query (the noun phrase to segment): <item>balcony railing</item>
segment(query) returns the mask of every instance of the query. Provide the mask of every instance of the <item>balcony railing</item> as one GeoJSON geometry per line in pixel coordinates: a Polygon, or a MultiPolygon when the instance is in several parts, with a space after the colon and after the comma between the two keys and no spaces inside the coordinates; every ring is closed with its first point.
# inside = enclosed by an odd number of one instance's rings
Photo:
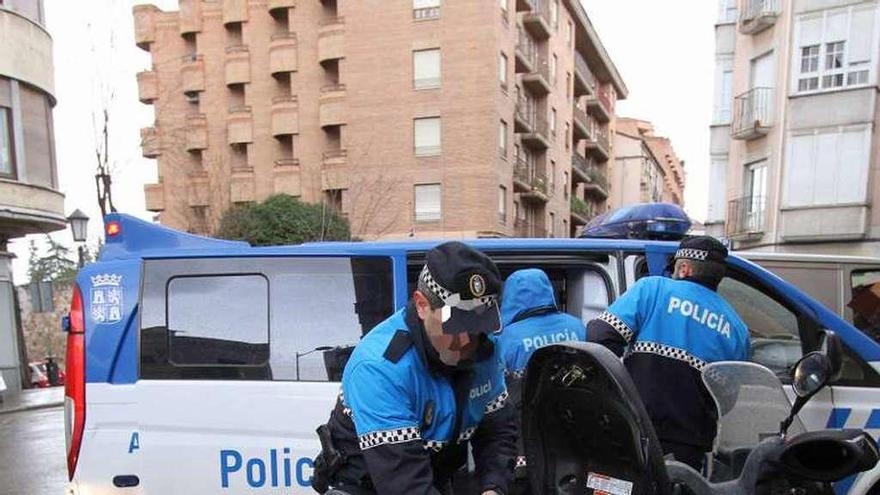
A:
{"type": "Polygon", "coordinates": [[[740,5],[739,28],[742,33],[747,34],[753,34],[761,31],[773,25],[781,12],[780,5],[780,0],[741,0],[740,5]]]}
{"type": "Polygon", "coordinates": [[[587,170],[587,175],[591,183],[596,185],[607,192],[607,179],[605,175],[598,167],[592,167],[587,170]]]}
{"type": "Polygon", "coordinates": [[[536,223],[529,221],[524,218],[516,218],[514,222],[514,232],[516,237],[525,238],[531,237],[540,238],[547,237],[546,229],[537,225],[536,223]]]}
{"type": "Polygon", "coordinates": [[[524,14],[523,19],[523,24],[532,34],[541,39],[545,39],[550,36],[552,27],[548,0],[528,0],[530,7],[529,11],[524,14]]]}
{"type": "Polygon", "coordinates": [[[341,83],[337,83],[335,84],[326,85],[321,87],[321,92],[323,93],[342,92],[346,91],[346,85],[341,83]]]}
{"type": "Polygon", "coordinates": [[[586,158],[582,156],[578,153],[572,153],[572,167],[575,171],[580,173],[582,177],[589,178],[589,174],[591,170],[595,169],[595,163],[593,160],[586,158]]]}
{"type": "Polygon", "coordinates": [[[735,236],[740,237],[746,236],[759,235],[763,233],[765,228],[766,198],[763,196],[745,196],[729,201],[728,206],[727,229],[727,235],[731,237],[735,236]]]}
{"type": "Polygon", "coordinates": [[[440,7],[438,6],[433,7],[417,8],[413,9],[413,20],[423,20],[439,18],[440,16],[440,7]]]}
{"type": "Polygon", "coordinates": [[[572,214],[579,216],[582,220],[587,221],[594,216],[593,213],[593,208],[589,205],[582,199],[576,196],[572,196],[570,201],[571,209],[572,214]]]}
{"type": "Polygon", "coordinates": [[[537,46],[533,38],[520,26],[518,29],[518,38],[516,48],[516,54],[529,66],[525,67],[521,64],[518,65],[517,72],[526,72],[534,68],[537,60],[537,46]]]}
{"type": "Polygon", "coordinates": [[[343,149],[338,149],[336,150],[331,150],[323,152],[322,156],[324,161],[343,160],[347,157],[347,150],[343,149]]]}
{"type": "MultiPolygon", "coordinates": [[[[576,74],[582,77],[587,86],[586,88],[589,93],[596,93],[597,81],[584,58],[581,54],[576,52],[575,55],[575,62],[576,74]]],[[[580,96],[581,94],[576,93],[576,96],[580,96]]]]}
{"type": "Polygon", "coordinates": [[[734,112],[731,133],[735,139],[751,139],[765,135],[773,124],[773,108],[774,88],[758,87],[736,97],[734,103],[734,112]]]}

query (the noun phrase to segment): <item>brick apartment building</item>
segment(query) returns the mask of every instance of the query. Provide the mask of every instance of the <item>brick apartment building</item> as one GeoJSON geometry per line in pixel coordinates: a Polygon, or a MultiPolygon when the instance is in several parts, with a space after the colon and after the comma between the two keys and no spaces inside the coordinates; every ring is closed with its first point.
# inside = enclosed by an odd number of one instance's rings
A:
{"type": "Polygon", "coordinates": [[[451,2],[436,0],[385,0],[378,2],[339,0],[179,0],[179,11],[164,12],[151,5],[137,5],[133,11],[137,46],[151,53],[152,68],[137,74],[140,100],[155,106],[155,125],[142,129],[143,155],[158,160],[159,183],[145,185],[147,209],[157,212],[163,224],[197,233],[210,233],[230,204],[260,201],[275,193],[288,193],[308,202],[324,202],[349,217],[353,234],[363,238],[430,237],[569,236],[588,219],[582,210],[603,211],[608,201],[607,164],[613,157],[612,140],[615,102],[628,92],[578,0],[510,0],[451,2]]]}
{"type": "Polygon", "coordinates": [[[668,138],[656,136],[652,123],[642,120],[627,118],[617,118],[615,128],[614,161],[609,171],[609,181],[614,193],[609,201],[609,206],[615,208],[629,204],[647,202],[664,202],[677,204],[683,207],[685,182],[684,162],[678,158],[668,138]]]}

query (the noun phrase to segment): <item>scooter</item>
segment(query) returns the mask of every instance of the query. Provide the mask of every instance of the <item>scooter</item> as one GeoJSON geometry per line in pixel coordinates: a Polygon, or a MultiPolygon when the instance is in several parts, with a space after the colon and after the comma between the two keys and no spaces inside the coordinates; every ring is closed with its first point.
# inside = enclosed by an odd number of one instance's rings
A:
{"type": "MultiPolygon", "coordinates": [[[[749,431],[749,421],[778,421],[778,416],[768,415],[766,410],[787,412],[780,424],[752,447],[742,446],[738,451],[743,460],[733,479],[715,482],[685,464],[664,458],[656,434],[638,393],[621,361],[603,346],[587,343],[567,343],[542,348],[533,355],[527,369],[523,390],[523,436],[533,493],[568,495],[592,494],[625,495],[657,494],[738,495],[789,493],[808,494],[829,492],[831,483],[874,467],[880,459],[880,452],[874,440],[862,430],[829,430],[789,434],[798,412],[813,396],[834,378],[836,357],[817,352],[805,355],[793,369],[793,385],[797,398],[793,407],[789,406],[781,382],[770,370],[754,363],[727,362],[710,365],[704,372],[704,381],[719,406],[721,435],[749,431]],[[738,420],[740,429],[731,430],[738,420]]],[[[828,332],[829,349],[839,348],[836,337],[828,332]]]]}

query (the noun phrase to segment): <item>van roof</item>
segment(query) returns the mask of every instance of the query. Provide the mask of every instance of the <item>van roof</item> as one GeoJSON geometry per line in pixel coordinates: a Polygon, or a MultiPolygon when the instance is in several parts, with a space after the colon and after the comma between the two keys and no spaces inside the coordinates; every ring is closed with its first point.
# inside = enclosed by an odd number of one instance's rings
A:
{"type": "Polygon", "coordinates": [[[876,265],[880,266],[880,258],[876,257],[817,254],[785,253],[765,252],[757,251],[739,251],[731,253],[751,261],[787,261],[802,262],[825,263],[844,263],[855,264],[876,265]]]}

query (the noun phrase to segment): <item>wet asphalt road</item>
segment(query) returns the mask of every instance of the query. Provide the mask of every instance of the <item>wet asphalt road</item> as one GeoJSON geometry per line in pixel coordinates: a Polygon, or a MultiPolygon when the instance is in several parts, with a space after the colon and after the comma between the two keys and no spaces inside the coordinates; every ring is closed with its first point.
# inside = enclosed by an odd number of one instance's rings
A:
{"type": "Polygon", "coordinates": [[[53,408],[5,414],[0,415],[0,495],[62,495],[67,481],[64,430],[64,415],[62,406],[53,408]]]}

